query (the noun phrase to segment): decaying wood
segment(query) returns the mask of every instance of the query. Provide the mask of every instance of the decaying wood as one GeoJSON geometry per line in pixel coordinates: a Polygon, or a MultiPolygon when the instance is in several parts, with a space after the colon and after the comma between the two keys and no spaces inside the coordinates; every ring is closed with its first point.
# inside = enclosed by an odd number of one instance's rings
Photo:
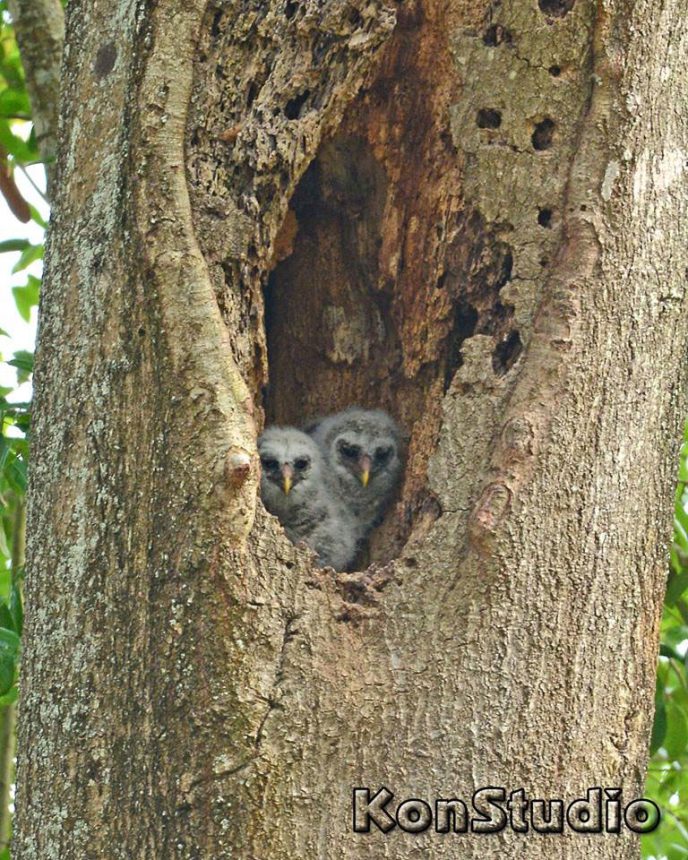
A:
{"type": "Polygon", "coordinates": [[[531,797],[578,797],[594,785],[622,786],[626,800],[641,794],[649,731],[676,443],[684,410],[687,254],[682,236],[687,133],[673,106],[686,78],[688,24],[677,0],[470,3],[411,0],[389,8],[381,2],[179,3],[97,5],[75,0],[69,5],[60,180],[49,246],[37,369],[18,799],[14,852],[21,860],[96,857],[264,858],[409,857],[637,857],[637,839],[626,830],[614,837],[351,832],[351,789],[387,785],[398,798],[470,797],[478,786],[524,787],[531,797]],[[264,420],[293,421],[352,402],[384,405],[403,421],[410,435],[406,486],[372,554],[384,562],[356,575],[314,570],[309,551],[292,546],[256,499],[255,436],[264,420]]]}

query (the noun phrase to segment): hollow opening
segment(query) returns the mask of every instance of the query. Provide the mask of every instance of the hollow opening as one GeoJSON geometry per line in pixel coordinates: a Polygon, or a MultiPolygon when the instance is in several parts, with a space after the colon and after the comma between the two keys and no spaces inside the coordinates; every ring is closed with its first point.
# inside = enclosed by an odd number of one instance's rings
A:
{"type": "Polygon", "coordinates": [[[495,109],[482,108],[477,112],[476,122],[479,128],[488,129],[496,129],[501,126],[502,118],[501,112],[495,109]]]}
{"type": "Polygon", "coordinates": [[[542,227],[548,229],[552,228],[552,223],[553,213],[551,209],[547,208],[543,208],[538,211],[538,224],[542,227]]]}
{"type": "Polygon", "coordinates": [[[247,91],[246,98],[246,105],[250,108],[255,100],[257,96],[260,91],[260,84],[256,81],[251,81],[247,91]]]}
{"type": "Polygon", "coordinates": [[[500,271],[495,286],[498,291],[503,287],[511,280],[513,268],[513,255],[510,249],[506,249],[503,254],[500,271]]]}
{"type": "Polygon", "coordinates": [[[220,26],[224,14],[222,10],[217,10],[214,15],[211,27],[211,34],[213,38],[217,38],[221,33],[221,26],[220,26]]]}
{"type": "MultiPolygon", "coordinates": [[[[444,392],[463,393],[460,376],[466,339],[483,334],[495,339],[494,373],[502,374],[516,347],[504,346],[514,326],[512,307],[500,300],[500,291],[512,278],[515,254],[500,231],[461,200],[462,169],[447,122],[452,91],[440,85],[444,71],[438,59],[447,50],[445,33],[420,20],[408,4],[398,6],[398,25],[379,78],[357,96],[336,133],[324,142],[297,185],[273,253],[273,267],[263,291],[269,375],[261,394],[266,423],[301,427],[353,405],[387,411],[402,427],[406,438],[403,479],[382,523],[376,528],[355,562],[354,569],[396,558],[411,537],[421,537],[442,512],[428,482],[428,463],[438,444],[444,392]]],[[[478,112],[478,126],[489,129],[500,128],[501,112],[488,107],[478,112]]],[[[285,116],[297,118],[310,95],[302,93],[283,108],[285,116]]],[[[506,42],[507,33],[496,28],[487,38],[506,42]]],[[[315,88],[310,102],[318,101],[315,88]]]]}
{"type": "Polygon", "coordinates": [[[533,132],[531,140],[534,149],[538,151],[543,151],[549,149],[553,144],[556,125],[552,118],[547,117],[537,123],[533,132]]]}
{"type": "MultiPolygon", "coordinates": [[[[513,252],[509,245],[492,235],[477,212],[455,211],[451,224],[438,231],[435,193],[428,194],[423,220],[414,218],[418,195],[418,177],[402,185],[390,180],[390,165],[379,163],[366,139],[342,131],[323,147],[302,178],[292,198],[284,235],[289,235],[264,292],[270,381],[262,392],[267,424],[304,425],[353,405],[386,411],[400,423],[406,435],[406,464],[403,482],[388,514],[358,558],[356,567],[395,557],[414,529],[440,515],[427,485],[427,462],[436,445],[441,418],[441,400],[462,364],[462,348],[465,340],[475,334],[491,334],[500,345],[508,335],[513,310],[499,301],[499,291],[512,278],[513,252]],[[409,245],[413,229],[421,223],[428,231],[409,245]],[[443,247],[443,256],[437,259],[437,247],[443,247]],[[428,260],[438,267],[434,274],[428,260]]],[[[494,364],[496,374],[509,364],[510,348],[502,347],[494,364]]]]}
{"type": "Polygon", "coordinates": [[[478,310],[467,302],[459,302],[456,306],[454,316],[452,331],[449,341],[448,358],[444,378],[443,392],[447,393],[456,372],[462,366],[463,362],[461,349],[464,341],[475,333],[479,318],[478,310]]]}
{"type": "Polygon", "coordinates": [[[485,32],[483,36],[483,41],[486,46],[491,47],[495,47],[505,43],[508,45],[512,44],[512,35],[509,30],[504,27],[500,24],[492,24],[485,32]]]}
{"type": "Polygon", "coordinates": [[[539,8],[547,16],[555,18],[562,18],[568,14],[574,7],[576,0],[539,0],[539,8]]]}
{"type": "Polygon", "coordinates": [[[523,347],[520,334],[517,330],[513,330],[500,342],[496,346],[492,356],[493,368],[497,375],[504,375],[515,363],[522,351],[523,347]]]}
{"type": "Polygon", "coordinates": [[[289,100],[286,105],[284,111],[286,117],[291,120],[298,119],[301,113],[301,110],[311,94],[309,90],[307,90],[302,93],[289,100]]]}

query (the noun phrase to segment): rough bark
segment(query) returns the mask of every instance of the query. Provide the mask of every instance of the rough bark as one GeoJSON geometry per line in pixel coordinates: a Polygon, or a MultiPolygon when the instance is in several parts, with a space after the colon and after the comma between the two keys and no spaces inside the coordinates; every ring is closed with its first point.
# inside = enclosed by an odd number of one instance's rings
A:
{"type": "Polygon", "coordinates": [[[530,797],[577,797],[594,785],[622,786],[626,801],[641,794],[649,733],[674,465],[684,398],[687,334],[684,170],[688,140],[675,103],[686,78],[688,25],[678,0],[448,2],[365,3],[120,2],[106,9],[88,0],[72,0],[69,12],[58,189],[49,247],[38,350],[15,854],[19,858],[421,857],[629,858],[638,856],[636,836],[440,835],[350,831],[353,786],[390,787],[398,798],[470,797],[478,786],[524,787],[530,797]],[[314,570],[309,552],[292,546],[256,499],[255,436],[264,419],[293,420],[352,401],[384,404],[403,420],[410,435],[406,486],[372,553],[386,562],[350,576],[314,570]]]}
{"type": "Polygon", "coordinates": [[[57,136],[61,62],[64,39],[64,9],[59,0],[8,0],[8,7],[12,20],[26,78],[26,86],[31,101],[32,117],[41,156],[45,163],[48,182],[48,193],[52,193],[54,165],[57,149],[57,136]]]}

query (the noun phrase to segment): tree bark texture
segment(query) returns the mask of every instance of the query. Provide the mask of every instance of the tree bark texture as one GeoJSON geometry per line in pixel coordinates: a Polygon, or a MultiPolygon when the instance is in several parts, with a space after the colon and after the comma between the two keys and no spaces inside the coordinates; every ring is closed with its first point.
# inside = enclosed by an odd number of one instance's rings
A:
{"type": "Polygon", "coordinates": [[[679,0],[555,0],[347,2],[155,2],[70,0],[57,194],[49,244],[37,363],[15,852],[19,859],[148,858],[637,858],[635,835],[563,836],[351,832],[351,793],[354,786],[389,787],[397,798],[467,798],[480,786],[524,787],[530,797],[574,799],[595,785],[622,787],[626,802],[643,792],[676,454],[685,407],[688,253],[685,248],[687,131],[679,108],[688,73],[688,24],[679,0]],[[291,545],[257,499],[256,435],[265,421],[294,422],[353,402],[383,406],[402,420],[408,434],[407,471],[398,502],[369,548],[373,566],[351,575],[314,569],[312,553],[291,545]]]}
{"type": "Polygon", "coordinates": [[[54,170],[54,161],[56,156],[61,63],[64,38],[64,9],[59,0],[8,0],[8,9],[11,15],[26,77],[26,86],[31,101],[32,117],[41,156],[46,163],[46,172],[48,180],[48,192],[52,193],[54,170]]]}

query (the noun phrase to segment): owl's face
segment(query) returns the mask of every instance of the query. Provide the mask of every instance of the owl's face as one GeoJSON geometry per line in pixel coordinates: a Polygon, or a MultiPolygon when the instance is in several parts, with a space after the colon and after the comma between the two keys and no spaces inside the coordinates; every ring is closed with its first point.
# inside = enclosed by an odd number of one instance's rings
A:
{"type": "Polygon", "coordinates": [[[339,480],[359,497],[361,493],[374,497],[379,494],[386,494],[395,485],[401,470],[400,447],[400,432],[395,422],[385,413],[378,410],[364,410],[354,407],[342,413],[327,434],[328,461],[339,480]]]}
{"type": "Polygon", "coordinates": [[[292,428],[270,427],[261,436],[258,445],[262,469],[261,486],[263,493],[272,496],[278,494],[296,501],[320,475],[320,452],[311,438],[304,433],[292,428]]]}
{"type": "Polygon", "coordinates": [[[343,476],[347,473],[358,481],[364,488],[373,487],[378,483],[380,476],[387,475],[398,468],[398,454],[396,441],[389,436],[348,430],[337,436],[334,442],[334,467],[343,476]]]}

